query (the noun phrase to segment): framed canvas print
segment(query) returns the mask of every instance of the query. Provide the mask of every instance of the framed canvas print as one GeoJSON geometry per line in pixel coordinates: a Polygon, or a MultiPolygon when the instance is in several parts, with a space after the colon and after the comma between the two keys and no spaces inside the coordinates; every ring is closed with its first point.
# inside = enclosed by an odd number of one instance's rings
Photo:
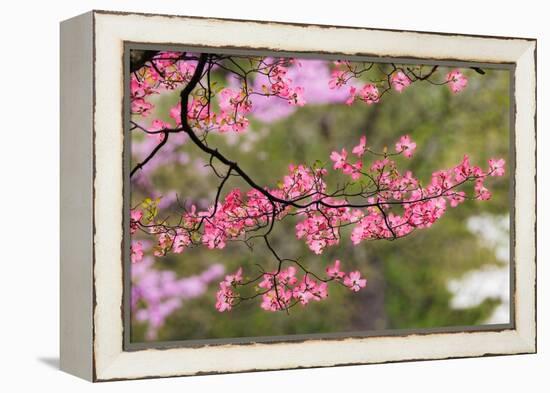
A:
{"type": "Polygon", "coordinates": [[[536,128],[536,43],[534,39],[480,36],[94,11],[61,23],[61,369],[87,379],[97,381],[527,353],[536,352],[536,128]]]}

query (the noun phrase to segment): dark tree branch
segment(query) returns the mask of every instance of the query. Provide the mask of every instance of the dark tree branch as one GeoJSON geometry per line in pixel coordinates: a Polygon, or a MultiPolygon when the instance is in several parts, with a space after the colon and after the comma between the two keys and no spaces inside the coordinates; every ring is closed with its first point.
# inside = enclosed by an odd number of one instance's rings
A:
{"type": "Polygon", "coordinates": [[[135,72],[142,68],[146,63],[150,61],[159,53],[158,51],[136,50],[130,50],[130,72],[135,72]]]}
{"type": "Polygon", "coordinates": [[[168,141],[169,133],[170,132],[164,131],[164,137],[162,140],[151,152],[143,161],[139,163],[134,167],[130,173],[130,177],[132,177],[138,170],[142,169],[144,165],[146,165],[156,154],[166,143],[168,141]]]}

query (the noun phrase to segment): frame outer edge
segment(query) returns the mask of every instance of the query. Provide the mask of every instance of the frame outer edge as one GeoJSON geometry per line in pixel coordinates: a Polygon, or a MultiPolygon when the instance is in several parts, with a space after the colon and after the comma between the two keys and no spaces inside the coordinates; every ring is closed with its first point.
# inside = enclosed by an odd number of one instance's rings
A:
{"type": "Polygon", "coordinates": [[[536,160],[537,150],[537,57],[537,41],[529,43],[523,55],[518,59],[517,64],[522,72],[517,76],[516,89],[516,101],[525,103],[523,111],[517,111],[516,122],[516,146],[526,151],[518,157],[517,165],[522,167],[524,174],[528,172],[529,176],[516,176],[517,187],[524,192],[516,196],[516,220],[517,225],[522,227],[516,235],[516,252],[529,256],[516,264],[516,282],[516,328],[526,348],[526,353],[537,353],[537,253],[537,218],[536,214],[537,206],[537,164],[536,160]]]}
{"type": "MultiPolygon", "coordinates": [[[[148,350],[133,352],[125,352],[122,348],[120,312],[120,304],[109,296],[122,291],[118,288],[117,277],[109,277],[104,270],[112,254],[103,252],[110,250],[114,252],[115,248],[110,240],[107,248],[104,243],[106,239],[103,233],[95,239],[95,249],[99,252],[95,272],[97,280],[94,284],[98,291],[98,307],[94,309],[94,319],[96,327],[94,342],[98,364],[98,374],[92,379],[102,381],[111,380],[221,373],[311,367],[320,367],[353,364],[382,363],[396,361],[439,359],[448,358],[528,353],[536,352],[536,317],[535,310],[525,310],[521,316],[516,316],[517,326],[515,330],[497,333],[458,333],[453,336],[458,345],[460,341],[463,346],[449,354],[437,352],[443,348],[435,348],[435,352],[425,352],[426,348],[419,348],[417,356],[402,356],[398,360],[377,356],[373,358],[360,358],[356,363],[346,363],[335,361],[330,364],[321,364],[310,359],[303,360],[298,367],[291,363],[276,367],[270,366],[261,366],[256,369],[232,365],[228,367],[217,364],[223,359],[217,358],[219,350],[227,351],[238,360],[252,350],[259,355],[263,352],[263,345],[217,348],[210,348],[212,358],[206,359],[202,350],[175,349],[162,351],[148,350]],[[186,364],[184,357],[193,356],[193,363],[186,364]],[[147,356],[147,371],[138,367],[143,365],[147,356]],[[477,344],[484,348],[471,351],[477,344]],[[504,349],[502,344],[508,344],[510,348],[504,349]],[[208,365],[199,369],[201,362],[208,365]],[[190,367],[194,362],[196,367],[190,367]]],[[[108,39],[94,37],[94,41],[98,44],[98,50],[106,51],[105,55],[115,55],[116,47],[133,35],[129,33],[120,34],[114,27],[124,20],[141,21],[147,24],[164,22],[187,21],[192,25],[196,22],[196,18],[177,17],[162,17],[150,15],[94,12],[100,25],[98,35],[108,39]],[[107,48],[100,49],[101,45],[106,44],[107,48]]],[[[522,63],[533,67],[533,48],[531,40],[485,37],[483,46],[490,40],[501,49],[510,49],[505,53],[501,51],[492,55],[480,55],[482,59],[486,58],[494,62],[518,62],[523,54],[529,53],[530,59],[522,63]]],[[[104,126],[108,125],[113,128],[113,123],[100,108],[109,104],[98,101],[95,121],[99,128],[98,139],[94,143],[98,150],[98,157],[110,157],[114,154],[118,154],[118,137],[107,131],[104,126]]],[[[531,155],[537,146],[533,142],[536,129],[533,125],[531,115],[536,116],[536,100],[533,100],[534,78],[528,76],[529,84],[522,87],[522,105],[530,105],[529,109],[522,112],[523,117],[522,128],[528,141],[522,148],[531,155]]],[[[94,180],[100,194],[94,194],[94,201],[103,202],[96,206],[95,217],[104,219],[110,216],[107,213],[114,211],[111,201],[106,197],[116,195],[104,187],[113,185],[109,181],[114,180],[118,175],[119,168],[113,168],[115,173],[103,172],[94,180]]],[[[526,280],[523,290],[527,291],[520,301],[516,298],[522,308],[532,307],[537,295],[530,286],[536,279],[536,270],[531,260],[524,260],[520,278],[526,280]]],[[[535,233],[533,225],[528,228],[535,220],[535,215],[529,214],[527,220],[523,222],[523,232],[519,232],[526,257],[536,257],[536,252],[533,248],[533,240],[528,238],[535,233]]],[[[353,346],[357,343],[369,345],[371,350],[388,349],[382,340],[372,340],[353,340],[346,344],[353,346]]],[[[527,186],[526,195],[522,198],[525,203],[522,210],[527,213],[536,197],[529,194],[534,188],[530,180],[525,183],[527,186]]],[[[293,346],[273,346],[271,354],[276,355],[277,351],[289,349],[295,351],[301,357],[304,353],[293,346]]],[[[478,42],[479,38],[458,35],[457,39],[461,40],[463,44],[478,42]]],[[[412,36],[421,35],[435,39],[439,44],[443,43],[437,33],[416,33],[412,36]]],[[[116,97],[108,97],[106,93],[97,92],[114,106],[118,105],[116,97]]],[[[406,340],[419,343],[426,342],[429,338],[416,336],[406,340]]],[[[468,57],[473,52],[463,45],[463,51],[456,56],[468,57]]],[[[525,169],[537,168],[528,156],[525,169]]],[[[391,345],[405,342],[403,337],[396,337],[391,345]]],[[[209,19],[201,22],[201,28],[211,27],[209,19]]],[[[236,22],[216,20],[213,24],[233,24],[236,22]]],[[[155,35],[148,37],[150,42],[155,42],[159,39],[155,35]]],[[[114,81],[112,72],[103,71],[109,74],[107,81],[114,81]]],[[[96,70],[101,79],[104,83],[105,75],[96,70]]],[[[108,165],[98,160],[98,167],[108,165]]],[[[433,335],[434,340],[446,335],[433,335]]],[[[277,27],[292,26],[280,23],[277,27]]],[[[308,342],[309,347],[317,344],[314,342],[308,342]]],[[[103,64],[98,60],[98,70],[103,64]]],[[[405,33],[410,39],[412,34],[405,33]]],[[[437,58],[446,59],[445,55],[437,58]]],[[[116,267],[109,262],[109,267],[116,267]]],[[[354,48],[349,48],[350,54],[354,48]]],[[[99,52],[102,59],[104,54],[99,52]]]]}
{"type": "Polygon", "coordinates": [[[92,140],[93,128],[93,91],[92,87],[93,73],[93,13],[89,12],[60,23],[60,289],[60,369],[76,376],[90,381],[94,380],[93,365],[93,326],[92,322],[93,284],[92,268],[93,258],[93,191],[92,187],[93,175],[93,144],[92,140]]]}

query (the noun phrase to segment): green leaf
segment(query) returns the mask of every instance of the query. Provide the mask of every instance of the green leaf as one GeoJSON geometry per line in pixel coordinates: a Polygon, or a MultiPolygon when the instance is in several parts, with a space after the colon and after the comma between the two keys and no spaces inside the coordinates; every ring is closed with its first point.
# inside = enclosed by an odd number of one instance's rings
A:
{"type": "Polygon", "coordinates": [[[158,205],[160,201],[160,197],[153,200],[150,198],[146,198],[142,203],[142,208],[144,212],[144,216],[143,219],[144,219],[146,223],[148,223],[152,222],[157,215],[158,213],[158,205]]]}

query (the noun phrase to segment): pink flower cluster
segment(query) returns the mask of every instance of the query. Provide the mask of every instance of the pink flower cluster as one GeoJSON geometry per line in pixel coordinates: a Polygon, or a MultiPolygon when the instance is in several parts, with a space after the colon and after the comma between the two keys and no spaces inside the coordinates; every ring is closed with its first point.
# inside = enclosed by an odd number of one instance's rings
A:
{"type": "MultiPolygon", "coordinates": [[[[303,106],[306,102],[306,90],[310,87],[318,92],[313,96],[309,93],[307,101],[318,102],[319,91],[315,86],[314,80],[305,78],[301,75],[302,61],[291,59],[280,59],[264,58],[259,63],[254,82],[251,87],[241,81],[237,82],[237,86],[225,87],[221,91],[211,92],[213,97],[217,97],[219,112],[214,111],[209,99],[200,95],[190,98],[187,110],[188,118],[192,126],[205,130],[217,129],[221,132],[233,131],[241,132],[247,129],[249,125],[248,114],[257,113],[261,117],[262,105],[264,101],[271,107],[277,104],[280,100],[263,101],[260,99],[274,97],[285,100],[288,105],[282,109],[282,114],[289,113],[289,108],[303,106]],[[301,80],[304,85],[295,84],[301,80]]],[[[131,86],[131,111],[134,115],[149,116],[154,108],[148,97],[159,93],[161,89],[174,89],[190,80],[196,69],[196,60],[183,60],[183,53],[166,51],[159,53],[142,68],[132,73],[131,86]]],[[[323,82],[330,88],[326,91],[337,91],[348,85],[349,89],[345,102],[350,106],[357,99],[369,105],[379,102],[381,95],[390,87],[401,93],[416,80],[399,68],[390,74],[387,88],[382,87],[385,82],[371,82],[361,85],[357,83],[359,76],[353,69],[352,63],[345,61],[336,61],[336,66],[323,82]]],[[[449,84],[450,89],[455,93],[462,91],[467,85],[468,79],[458,70],[453,70],[447,74],[445,83],[449,84]]],[[[159,131],[170,128],[170,124],[154,119],[148,131],[159,131]]],[[[305,72],[310,72],[314,68],[318,71],[320,66],[326,68],[325,62],[303,60],[306,67],[305,72]]],[[[170,110],[170,116],[179,127],[181,112],[180,103],[170,110]]],[[[327,101],[338,101],[342,99],[339,94],[327,95],[327,101]]],[[[164,138],[164,133],[158,132],[151,135],[160,141],[164,138]]]]}
{"type": "MultiPolygon", "coordinates": [[[[261,91],[256,91],[252,88],[248,88],[244,85],[233,86],[224,88],[216,94],[219,112],[214,111],[209,105],[207,100],[199,98],[191,99],[188,105],[187,116],[191,126],[205,130],[216,129],[223,133],[228,131],[241,132],[245,131],[249,125],[249,120],[246,116],[253,110],[252,97],[261,96],[283,98],[291,106],[301,106],[305,105],[304,95],[305,91],[304,87],[293,85],[292,79],[287,75],[288,68],[276,62],[267,66],[264,82],[260,87],[261,91]]],[[[177,126],[181,125],[181,104],[179,103],[170,110],[170,116],[175,122],[177,126]]]]}
{"type": "Polygon", "coordinates": [[[504,159],[490,160],[489,169],[486,173],[479,167],[470,165],[468,156],[464,156],[463,161],[458,165],[448,170],[442,170],[434,172],[430,183],[427,187],[420,187],[419,182],[410,172],[400,175],[396,168],[396,164],[387,158],[373,165],[381,186],[383,190],[372,201],[373,205],[363,212],[363,216],[357,223],[352,231],[351,239],[354,246],[365,240],[384,239],[402,237],[407,235],[417,228],[427,228],[434,224],[446,212],[448,202],[451,207],[456,207],[467,198],[466,193],[456,188],[469,181],[474,182],[474,199],[483,200],[488,200],[492,196],[484,184],[488,175],[493,176],[502,176],[504,172],[504,159]],[[401,210],[400,214],[393,211],[396,201],[401,210]]]}
{"type": "MultiPolygon", "coordinates": [[[[372,163],[368,172],[359,172],[363,165],[362,160],[350,164],[346,150],[342,148],[341,152],[332,151],[333,168],[351,176],[353,180],[357,179],[356,173],[374,180],[378,191],[368,198],[368,204],[362,209],[350,209],[346,207],[332,210],[321,207],[318,215],[309,213],[308,218],[297,225],[297,234],[299,238],[305,237],[308,245],[314,252],[320,254],[326,246],[338,244],[340,227],[348,223],[355,224],[351,235],[352,243],[356,245],[365,240],[388,239],[406,236],[417,228],[425,228],[430,226],[444,214],[448,202],[451,207],[456,207],[466,199],[466,193],[455,189],[468,181],[474,181],[475,199],[486,200],[492,196],[483,183],[487,176],[503,176],[505,163],[503,159],[489,159],[489,169],[486,173],[478,167],[470,165],[468,157],[464,157],[462,163],[451,169],[433,172],[431,184],[424,188],[420,187],[419,182],[409,170],[400,175],[395,161],[390,159],[389,155],[372,163]],[[400,214],[394,210],[400,208],[400,214]]],[[[417,144],[406,134],[395,145],[395,152],[411,159],[417,144]]],[[[352,151],[361,159],[366,150],[366,138],[362,138],[359,144],[352,151]]]]}
{"type": "MultiPolygon", "coordinates": [[[[170,251],[177,254],[181,253],[192,243],[191,238],[190,232],[185,228],[176,228],[173,233],[168,231],[162,232],[158,234],[158,244],[154,248],[153,254],[156,256],[164,256],[170,251]]],[[[160,230],[156,228],[153,228],[152,233],[156,233],[154,232],[160,230]]]]}
{"type": "MultiPolygon", "coordinates": [[[[267,311],[275,311],[286,310],[298,304],[305,306],[313,301],[320,301],[328,297],[328,282],[338,282],[356,293],[366,286],[367,279],[362,278],[359,271],[347,273],[340,270],[340,261],[336,260],[333,265],[326,267],[327,278],[320,278],[306,271],[300,278],[297,274],[297,270],[294,266],[263,274],[260,281],[255,288],[256,294],[261,296],[261,308],[267,311]]],[[[229,311],[245,298],[238,293],[238,288],[247,284],[243,281],[242,268],[239,268],[236,273],[227,276],[219,285],[219,289],[216,295],[216,309],[221,312],[229,311]]]]}
{"type": "MultiPolygon", "coordinates": [[[[359,144],[352,149],[352,153],[358,157],[357,161],[354,163],[350,163],[348,159],[348,152],[344,147],[340,152],[334,151],[331,153],[330,158],[333,163],[333,169],[337,170],[341,170],[342,173],[350,176],[353,180],[357,180],[365,174],[362,172],[363,166],[362,158],[368,150],[365,136],[361,136],[360,139],[359,144]]],[[[410,136],[404,134],[395,145],[396,153],[401,154],[408,158],[411,158],[416,148],[416,143],[411,140],[410,136]]],[[[385,161],[380,160],[374,162],[371,170],[377,171],[385,165],[385,161]]]]}
{"type": "Polygon", "coordinates": [[[240,132],[244,130],[248,127],[249,121],[244,115],[251,111],[251,104],[247,96],[245,91],[241,90],[237,91],[229,88],[224,88],[219,94],[218,101],[221,112],[218,117],[219,132],[231,131],[240,132]]]}
{"type": "MultiPolygon", "coordinates": [[[[349,94],[345,104],[350,105],[357,99],[361,100],[369,105],[379,102],[380,94],[377,86],[371,82],[359,87],[355,85],[350,85],[349,90],[349,94]]],[[[335,61],[336,67],[332,72],[330,80],[328,82],[328,87],[331,89],[340,89],[346,85],[352,80],[357,79],[357,75],[352,70],[351,62],[346,61],[335,61]]]]}
{"type": "MultiPolygon", "coordinates": [[[[228,88],[223,88],[217,95],[218,105],[220,109],[219,114],[210,108],[207,101],[199,98],[194,98],[189,101],[188,105],[187,118],[191,126],[205,130],[216,128],[222,133],[229,131],[241,132],[247,129],[250,121],[244,116],[251,111],[251,103],[245,91],[228,88]]],[[[181,126],[181,103],[179,103],[170,110],[169,115],[175,122],[177,126],[181,126]]]]}
{"type": "Polygon", "coordinates": [[[235,273],[230,275],[226,275],[224,280],[219,283],[219,289],[216,294],[216,309],[221,312],[226,311],[230,311],[236,302],[238,297],[233,290],[234,287],[243,283],[242,268],[239,268],[235,273]]]}
{"type": "MultiPolygon", "coordinates": [[[[349,175],[353,180],[357,180],[361,177],[361,173],[363,166],[363,162],[359,160],[352,164],[353,163],[348,162],[348,155],[347,151],[344,147],[340,152],[334,151],[331,153],[330,158],[333,162],[333,169],[337,170],[341,170],[343,174],[349,175]]],[[[360,143],[352,149],[352,153],[358,157],[359,159],[364,155],[367,150],[366,143],[366,137],[362,136],[360,139],[360,143]]]]}
{"type": "Polygon", "coordinates": [[[318,205],[314,204],[309,207],[300,210],[298,216],[305,218],[296,224],[296,238],[303,239],[311,251],[318,255],[322,254],[325,248],[329,246],[337,245],[340,240],[340,227],[347,223],[356,221],[357,217],[357,211],[352,210],[347,207],[338,207],[338,205],[344,205],[345,201],[332,198],[323,198],[322,201],[327,204],[331,205],[330,207],[320,204],[318,205]]]}
{"type": "MultiPolygon", "coordinates": [[[[161,256],[170,251],[180,253],[193,244],[201,244],[211,249],[224,249],[228,241],[246,239],[247,234],[267,226],[271,221],[284,219],[290,212],[299,219],[295,226],[297,239],[303,239],[311,251],[319,255],[328,247],[340,244],[340,229],[344,226],[352,226],[351,241],[355,246],[364,240],[391,239],[406,236],[416,229],[429,227],[444,215],[448,204],[455,208],[467,198],[466,192],[457,189],[467,182],[474,182],[474,199],[487,200],[492,195],[483,183],[488,176],[503,176],[505,163],[503,159],[491,159],[486,173],[479,167],[471,165],[466,155],[460,164],[450,169],[437,171],[432,174],[431,181],[426,187],[422,187],[418,179],[409,171],[400,172],[392,157],[400,155],[411,158],[417,146],[409,135],[404,135],[395,143],[395,153],[374,153],[367,146],[366,136],[362,136],[352,151],[353,163],[345,148],[330,154],[334,169],[356,181],[362,178],[369,190],[363,192],[360,204],[351,205],[345,193],[327,194],[327,185],[324,179],[328,171],[324,168],[312,168],[302,165],[290,165],[288,174],[282,179],[277,188],[265,189],[265,194],[254,188],[244,194],[237,188],[233,189],[218,204],[203,211],[197,211],[195,207],[182,215],[180,226],[166,230],[162,225],[149,227],[149,233],[157,235],[158,242],[154,249],[154,255],[161,256]],[[368,164],[363,161],[367,152],[384,156],[368,164]]],[[[143,256],[141,245],[135,241],[132,245],[132,260],[137,263],[143,256]]],[[[133,211],[130,227],[135,228],[139,223],[142,212],[133,211]]]]}
{"type": "MultiPolygon", "coordinates": [[[[328,82],[329,89],[340,89],[349,84],[349,94],[345,104],[352,105],[357,98],[369,105],[379,102],[381,95],[387,90],[391,88],[400,93],[409,87],[415,81],[420,78],[413,74],[409,75],[402,69],[396,69],[388,75],[388,83],[385,80],[381,81],[367,83],[360,87],[355,84],[350,83],[357,80],[362,71],[358,71],[347,61],[336,61],[336,68],[332,71],[330,80],[328,82]],[[385,83],[387,83],[387,87],[383,88],[385,83]],[[382,88],[382,93],[379,92],[382,88]]],[[[457,93],[463,90],[467,86],[468,80],[459,70],[453,70],[446,75],[445,83],[449,85],[449,87],[453,93],[457,93]]]]}
{"type": "MultiPolygon", "coordinates": [[[[191,244],[198,242],[211,249],[222,249],[226,247],[227,241],[243,238],[248,230],[254,230],[274,219],[282,219],[289,208],[270,201],[267,196],[255,189],[250,190],[244,195],[238,187],[228,193],[225,198],[216,205],[204,211],[197,211],[195,207],[182,215],[182,223],[178,228],[168,231],[160,226],[150,229],[150,233],[157,235],[158,243],[154,249],[157,256],[165,255],[169,251],[180,253],[191,244]],[[196,229],[200,222],[203,227],[202,235],[196,229]]],[[[321,177],[327,172],[323,169],[313,170],[302,165],[298,166],[290,165],[289,174],[284,177],[278,188],[268,190],[271,195],[289,200],[307,195],[314,197],[325,190],[326,186],[321,177]]],[[[138,223],[131,221],[131,226],[138,223]]],[[[328,208],[327,215],[332,214],[328,208]]]]}
{"type": "Polygon", "coordinates": [[[346,99],[346,104],[349,105],[353,104],[356,99],[358,99],[364,102],[369,105],[379,102],[380,98],[380,94],[377,86],[371,83],[369,83],[364,85],[361,89],[356,88],[355,86],[351,86],[349,90],[349,96],[347,100],[346,99]]]}
{"type": "MultiPolygon", "coordinates": [[[[216,114],[213,112],[208,110],[207,105],[202,100],[190,97],[187,108],[187,119],[192,126],[208,129],[216,124],[216,114]]],[[[169,115],[174,121],[177,127],[181,127],[181,103],[179,103],[170,109],[169,115]]]]}
{"type": "Polygon", "coordinates": [[[159,52],[154,58],[150,60],[151,65],[143,67],[131,74],[130,88],[131,102],[131,113],[147,117],[155,106],[146,99],[151,95],[159,93],[161,89],[173,89],[190,80],[195,70],[196,66],[195,61],[188,61],[180,59],[182,53],[165,51],[166,52],[159,52]]]}
{"type": "MultiPolygon", "coordinates": [[[[304,92],[304,88],[300,86],[293,86],[293,81],[288,75],[288,68],[281,64],[275,63],[269,70],[268,76],[270,81],[262,87],[268,94],[287,99],[288,103],[292,105],[303,106],[307,103],[306,102],[303,96],[304,92]]],[[[299,66],[299,62],[292,60],[290,60],[299,66]]]]}
{"type": "Polygon", "coordinates": [[[247,229],[255,228],[265,223],[273,213],[273,207],[269,200],[262,194],[256,190],[250,190],[244,199],[240,189],[236,188],[231,191],[217,207],[212,207],[206,212],[199,213],[197,217],[204,218],[204,232],[201,240],[204,245],[211,249],[217,248],[221,249],[225,248],[227,239],[237,239],[243,236],[247,229]]]}

